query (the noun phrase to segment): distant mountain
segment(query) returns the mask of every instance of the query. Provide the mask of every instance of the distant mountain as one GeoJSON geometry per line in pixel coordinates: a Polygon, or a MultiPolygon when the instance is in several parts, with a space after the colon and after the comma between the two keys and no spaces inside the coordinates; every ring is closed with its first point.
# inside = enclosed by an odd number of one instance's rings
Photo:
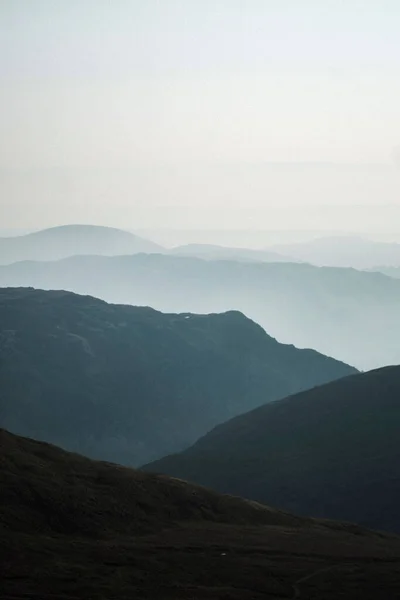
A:
{"type": "Polygon", "coordinates": [[[313,348],[364,370],[400,362],[400,281],[378,273],[339,268],[320,268],[306,264],[278,263],[257,263],[233,261],[208,261],[192,257],[184,257],[155,254],[138,254],[133,256],[107,257],[77,257],[48,263],[26,262],[0,267],[0,286],[30,286],[47,289],[65,289],[102,298],[110,302],[150,306],[165,312],[183,312],[210,313],[238,310],[260,324],[268,333],[281,342],[294,344],[299,347],[313,348]]]}
{"type": "MultiPolygon", "coordinates": [[[[243,213],[242,228],[226,228],[209,227],[204,229],[187,227],[180,229],[174,229],[170,227],[148,228],[137,228],[132,232],[153,240],[162,245],[170,248],[185,245],[212,245],[237,248],[250,248],[262,250],[267,246],[269,247],[276,244],[289,244],[307,241],[323,236],[358,235],[358,233],[347,231],[345,235],[342,228],[326,229],[326,214],[324,226],[316,229],[264,229],[257,227],[257,223],[265,223],[265,209],[256,210],[252,207],[243,213]],[[251,228],[247,225],[249,221],[247,217],[251,217],[251,228]]],[[[282,207],[282,215],[290,209],[290,207],[282,207]]],[[[300,214],[301,208],[296,211],[300,214]]]]}
{"type": "Polygon", "coordinates": [[[344,267],[350,267],[358,269],[368,269],[381,265],[391,267],[400,267],[400,244],[373,241],[354,236],[331,236],[293,244],[276,244],[267,249],[295,258],[295,260],[307,262],[319,266],[344,267]]]}
{"type": "Polygon", "coordinates": [[[380,272],[390,277],[397,278],[395,279],[400,279],[400,266],[398,267],[386,267],[378,266],[374,268],[369,269],[371,270],[370,271],[380,272]]]}
{"type": "Polygon", "coordinates": [[[353,521],[369,527],[400,532],[400,366],[381,369],[348,377],[267,405],[220,425],[183,453],[168,457],[150,465],[146,469],[188,479],[211,487],[219,491],[241,495],[304,515],[353,521]]]}
{"type": "Polygon", "coordinates": [[[55,227],[24,235],[0,238],[0,264],[8,264],[19,261],[28,260],[56,260],[75,255],[115,255],[132,254],[140,252],[162,252],[163,248],[157,244],[128,232],[113,228],[88,225],[67,225],[65,226],[55,227]]]}
{"type": "Polygon", "coordinates": [[[187,244],[187,245],[175,247],[168,252],[174,255],[202,258],[208,260],[221,260],[226,259],[247,262],[299,262],[295,260],[272,251],[264,250],[258,250],[243,248],[236,248],[207,244],[187,244]]]}
{"type": "Polygon", "coordinates": [[[218,423],[274,399],[355,372],[353,368],[316,353],[280,344],[266,334],[264,330],[236,311],[218,315],[163,314],[149,308],[109,305],[95,298],[78,296],[67,292],[47,292],[30,289],[0,289],[0,424],[16,433],[37,437],[92,456],[132,464],[142,463],[188,446],[218,423]]]}
{"type": "Polygon", "coordinates": [[[375,533],[344,523],[324,522],[301,518],[252,502],[220,494],[175,479],[147,474],[107,463],[96,462],[50,445],[19,437],[0,429],[0,544],[2,575],[2,598],[69,599],[107,598],[174,599],[195,598],[201,600],[224,598],[235,600],[261,600],[276,598],[319,597],[325,600],[362,598],[368,600],[379,597],[396,598],[400,592],[400,541],[398,537],[375,533]]]}

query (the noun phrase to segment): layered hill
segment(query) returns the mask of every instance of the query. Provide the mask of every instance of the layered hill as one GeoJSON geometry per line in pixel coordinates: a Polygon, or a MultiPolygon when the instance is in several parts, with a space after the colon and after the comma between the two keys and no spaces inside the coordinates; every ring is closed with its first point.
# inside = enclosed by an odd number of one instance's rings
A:
{"type": "Polygon", "coordinates": [[[390,267],[400,267],[400,244],[374,241],[355,236],[330,236],[299,243],[273,245],[270,250],[319,266],[344,267],[350,267],[358,269],[369,269],[382,265],[390,267]]]}
{"type": "Polygon", "coordinates": [[[235,600],[257,600],[272,598],[347,599],[359,597],[370,600],[380,597],[395,599],[400,592],[400,541],[398,537],[374,533],[352,525],[301,518],[241,499],[222,495],[179,480],[144,473],[108,463],[96,462],[47,444],[16,436],[0,429],[0,543],[2,578],[2,599],[9,600],[17,598],[42,599],[132,598],[170,600],[224,598],[235,600]]]}
{"type": "Polygon", "coordinates": [[[369,270],[371,270],[380,272],[390,277],[397,278],[395,279],[400,279],[400,267],[392,267],[378,266],[376,267],[369,270]]]}
{"type": "Polygon", "coordinates": [[[400,311],[400,281],[379,273],[339,268],[320,268],[306,264],[241,262],[232,260],[214,261],[156,254],[140,254],[132,256],[108,257],[84,256],[46,263],[40,262],[26,262],[0,267],[0,286],[30,286],[47,289],[65,289],[79,293],[96,296],[111,302],[150,306],[165,312],[184,312],[209,313],[239,310],[257,322],[271,335],[281,342],[294,344],[299,347],[312,348],[365,370],[400,362],[400,311]]]}
{"type": "Polygon", "coordinates": [[[0,238],[0,264],[8,264],[24,260],[56,260],[75,255],[117,255],[132,254],[140,252],[159,252],[163,250],[161,246],[129,232],[109,227],[86,225],[67,225],[47,229],[20,236],[0,238]]]}
{"type": "Polygon", "coordinates": [[[366,526],[400,532],[400,366],[381,369],[348,377],[264,406],[220,425],[183,453],[167,457],[145,468],[180,477],[206,485],[220,491],[241,495],[301,514],[354,521],[366,526]]]}
{"type": "Polygon", "coordinates": [[[180,314],[163,314],[150,308],[111,305],[95,298],[79,296],[68,292],[47,292],[43,290],[0,288],[0,424],[14,432],[39,438],[93,456],[130,464],[138,464],[186,447],[218,423],[274,399],[355,372],[353,368],[317,353],[279,344],[259,326],[238,312],[206,315],[180,314]]]}
{"type": "Polygon", "coordinates": [[[111,536],[149,533],[184,522],[213,522],[254,525],[269,524],[294,526],[302,522],[300,518],[238,498],[220,495],[210,490],[175,479],[149,474],[114,464],[94,461],[80,455],[67,452],[55,446],[31,439],[14,435],[0,428],[1,465],[0,470],[0,523],[15,532],[28,533],[50,533],[107,538],[111,536]]]}
{"type": "Polygon", "coordinates": [[[195,243],[175,247],[169,251],[170,254],[175,255],[201,258],[207,260],[234,260],[242,262],[296,262],[295,260],[273,251],[252,249],[236,247],[231,247],[209,244],[193,244],[195,243]]]}

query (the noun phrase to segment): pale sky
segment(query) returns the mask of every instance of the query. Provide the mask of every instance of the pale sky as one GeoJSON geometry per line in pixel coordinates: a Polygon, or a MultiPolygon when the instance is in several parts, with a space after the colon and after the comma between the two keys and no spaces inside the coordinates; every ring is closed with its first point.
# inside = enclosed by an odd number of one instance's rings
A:
{"type": "MultiPolygon", "coordinates": [[[[179,221],[179,207],[193,216],[206,207],[218,206],[218,224],[226,219],[223,211],[256,207],[267,221],[272,207],[292,205],[400,204],[400,1],[391,0],[0,0],[0,218],[3,228],[48,226],[68,222],[94,222],[116,226],[187,226],[188,220],[179,221]],[[165,222],[165,214],[174,215],[165,222]]],[[[204,226],[213,215],[209,208],[204,226]]]]}

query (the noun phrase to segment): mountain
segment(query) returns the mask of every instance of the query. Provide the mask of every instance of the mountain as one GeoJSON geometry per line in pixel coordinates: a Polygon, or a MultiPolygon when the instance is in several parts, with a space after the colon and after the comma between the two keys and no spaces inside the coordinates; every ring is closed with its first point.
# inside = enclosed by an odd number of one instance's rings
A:
{"type": "Polygon", "coordinates": [[[348,377],[269,404],[220,425],[183,453],[168,457],[150,465],[146,469],[188,479],[227,493],[238,494],[301,514],[352,521],[370,527],[400,532],[400,367],[394,366],[348,377]]]}
{"type": "Polygon", "coordinates": [[[140,252],[162,252],[163,248],[157,244],[128,232],[108,227],[85,225],[67,225],[47,229],[24,235],[0,238],[0,264],[8,264],[25,260],[55,260],[64,258],[74,255],[115,255],[132,254],[140,252]]]}
{"type": "Polygon", "coordinates": [[[173,248],[168,252],[173,255],[203,258],[206,260],[221,260],[226,259],[247,262],[298,262],[295,260],[272,251],[264,250],[257,250],[245,248],[235,248],[209,244],[189,244],[173,248]]]}
{"type": "Polygon", "coordinates": [[[400,279],[400,266],[398,267],[386,267],[378,266],[369,270],[373,271],[377,271],[382,273],[390,277],[397,278],[395,279],[400,279]]]}
{"type": "Polygon", "coordinates": [[[218,423],[274,399],[355,372],[353,368],[317,353],[283,345],[267,335],[263,329],[238,312],[211,315],[163,314],[149,308],[110,305],[95,298],[79,296],[66,292],[48,292],[30,289],[0,289],[0,424],[16,433],[37,437],[92,456],[130,464],[138,464],[186,447],[218,423]]]}
{"type": "MultiPolygon", "coordinates": [[[[133,232],[155,241],[163,246],[171,248],[178,246],[193,244],[200,245],[213,245],[237,248],[252,248],[261,250],[267,246],[267,252],[272,245],[296,243],[320,237],[322,233],[328,237],[343,235],[343,227],[326,229],[326,215],[325,213],[323,226],[312,229],[280,229],[275,227],[271,229],[262,229],[257,227],[257,223],[265,222],[265,210],[255,211],[254,206],[243,214],[242,227],[230,228],[225,227],[221,229],[215,226],[209,228],[210,220],[207,228],[202,229],[200,224],[198,228],[187,227],[179,229],[163,226],[152,228],[136,228],[133,232]],[[245,226],[248,222],[247,216],[251,216],[251,228],[245,226]]],[[[359,234],[347,230],[346,235],[356,236],[359,234]]],[[[282,215],[287,211],[289,207],[282,207],[282,215]]],[[[394,215],[390,215],[389,220],[393,220],[394,215]]],[[[302,212],[299,207],[298,212],[302,212]]]]}
{"type": "Polygon", "coordinates": [[[331,236],[329,237],[319,238],[304,242],[288,244],[276,244],[267,249],[295,258],[295,260],[307,262],[318,266],[349,267],[360,269],[369,269],[381,265],[389,267],[400,267],[400,244],[374,241],[355,236],[331,236]]]}
{"type": "Polygon", "coordinates": [[[96,462],[40,442],[15,436],[0,429],[0,543],[3,599],[28,598],[34,600],[103,598],[176,600],[192,598],[199,600],[213,599],[254,600],[281,598],[302,598],[332,600],[338,598],[371,600],[380,597],[391,600],[400,596],[400,537],[371,532],[353,525],[301,518],[252,502],[219,494],[175,479],[147,474],[107,463],[96,462]]]}
{"type": "Polygon", "coordinates": [[[281,263],[247,263],[229,260],[219,261],[208,261],[196,258],[151,254],[139,254],[132,256],[106,257],[86,256],[45,263],[26,262],[0,267],[0,286],[30,286],[47,289],[64,289],[101,298],[110,302],[149,306],[167,312],[219,313],[233,309],[242,312],[262,326],[270,335],[284,343],[292,343],[299,347],[311,348],[364,370],[392,364],[400,363],[400,281],[379,273],[340,268],[321,268],[305,264],[281,263]]]}

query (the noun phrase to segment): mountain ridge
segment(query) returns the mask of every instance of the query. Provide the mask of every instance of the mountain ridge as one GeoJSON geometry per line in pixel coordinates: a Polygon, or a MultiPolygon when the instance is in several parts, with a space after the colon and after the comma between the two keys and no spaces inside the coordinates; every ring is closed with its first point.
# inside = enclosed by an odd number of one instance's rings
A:
{"type": "Polygon", "coordinates": [[[160,254],[138,254],[130,256],[108,257],[93,256],[75,257],[58,262],[16,263],[12,265],[0,267],[0,286],[31,286],[48,289],[65,289],[102,298],[110,302],[151,306],[164,312],[221,313],[233,308],[244,313],[257,322],[271,335],[283,343],[293,343],[298,347],[314,348],[326,355],[332,356],[364,370],[400,362],[398,339],[400,335],[400,281],[382,274],[340,268],[316,267],[308,264],[239,262],[230,260],[214,261],[160,254]]]}
{"type": "Polygon", "coordinates": [[[385,242],[372,240],[358,236],[342,236],[321,237],[308,241],[290,244],[274,244],[266,249],[294,257],[298,260],[319,266],[344,267],[350,267],[358,269],[371,269],[381,265],[389,267],[400,267],[400,244],[395,242],[385,242]]]}
{"type": "Polygon", "coordinates": [[[168,253],[172,255],[183,256],[190,256],[200,258],[206,260],[231,260],[257,262],[297,262],[296,260],[268,249],[262,250],[253,249],[238,247],[232,247],[213,244],[201,244],[191,243],[171,248],[168,253]]]}
{"type": "Polygon", "coordinates": [[[0,288],[0,385],[2,392],[0,403],[0,422],[15,433],[36,437],[91,456],[136,465],[188,446],[218,423],[265,402],[320,383],[355,372],[354,368],[312,351],[279,344],[258,325],[237,311],[206,315],[161,313],[151,308],[108,304],[104,301],[63,291],[46,291],[27,288],[0,288]]]}
{"type": "Polygon", "coordinates": [[[241,494],[252,499],[304,515],[353,521],[366,526],[400,532],[400,474],[398,466],[400,458],[400,443],[397,436],[400,423],[400,366],[392,366],[360,374],[352,375],[265,405],[218,426],[185,451],[142,467],[146,470],[166,473],[203,484],[225,493],[241,494]]]}

